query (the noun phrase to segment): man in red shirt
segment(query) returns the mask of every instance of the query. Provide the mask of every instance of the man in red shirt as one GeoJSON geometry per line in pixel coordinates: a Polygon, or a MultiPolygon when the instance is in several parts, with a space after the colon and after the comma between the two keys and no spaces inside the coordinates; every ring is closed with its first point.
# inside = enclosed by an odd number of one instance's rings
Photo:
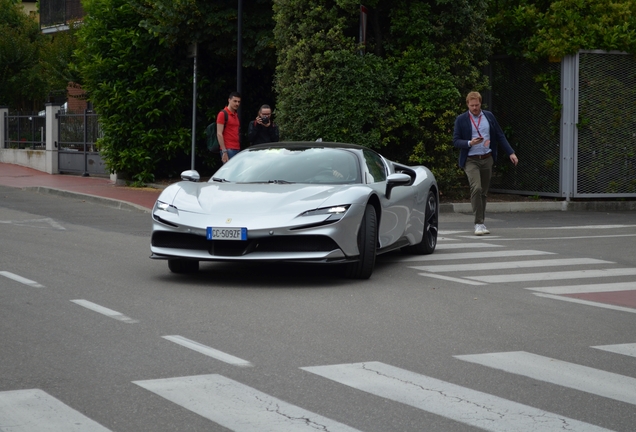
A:
{"type": "Polygon", "coordinates": [[[238,109],[242,98],[238,92],[233,92],[229,95],[228,102],[228,106],[217,115],[216,124],[217,122],[217,135],[220,147],[222,163],[226,163],[232,157],[240,151],[240,139],[239,135],[240,125],[240,121],[238,115],[238,109]],[[227,125],[226,122],[226,113],[227,115],[227,125]]]}

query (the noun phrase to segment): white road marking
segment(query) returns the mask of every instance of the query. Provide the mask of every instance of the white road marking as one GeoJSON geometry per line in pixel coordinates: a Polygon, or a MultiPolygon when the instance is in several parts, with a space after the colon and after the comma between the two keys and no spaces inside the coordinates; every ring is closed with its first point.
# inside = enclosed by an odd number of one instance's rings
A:
{"type": "Polygon", "coordinates": [[[6,220],[0,221],[0,223],[17,225],[20,226],[24,226],[36,228],[46,228],[40,225],[31,225],[34,223],[42,223],[49,224],[53,228],[60,230],[65,230],[65,228],[59,223],[53,219],[49,218],[43,218],[39,219],[32,219],[16,221],[17,220],[6,220]]]}
{"type": "Polygon", "coordinates": [[[252,367],[253,365],[248,361],[239,358],[189,339],[183,337],[178,335],[161,336],[165,339],[208,356],[224,362],[230,364],[241,367],[252,367]]]}
{"type": "Polygon", "coordinates": [[[490,283],[522,282],[527,281],[544,281],[586,278],[613,277],[618,276],[629,276],[636,275],[636,268],[620,268],[616,269],[604,269],[590,270],[568,271],[556,272],[534,273],[503,275],[477,276],[465,276],[469,279],[490,283]]]}
{"type": "Polygon", "coordinates": [[[584,225],[580,226],[575,226],[553,227],[535,227],[523,228],[529,230],[568,230],[583,229],[587,230],[602,229],[619,229],[632,228],[636,227],[636,225],[584,225]]]}
{"type": "Polygon", "coordinates": [[[0,392],[0,431],[23,432],[108,432],[109,430],[54,397],[39,389],[20,390],[0,392]]]}
{"type": "Polygon", "coordinates": [[[613,238],[636,237],[636,234],[617,234],[615,235],[608,235],[586,236],[579,236],[557,237],[538,237],[516,238],[506,238],[502,237],[495,239],[498,241],[520,241],[543,240],[562,240],[585,239],[592,239],[613,238]]]}
{"type": "Polygon", "coordinates": [[[305,367],[301,369],[365,392],[420,409],[466,424],[490,431],[507,432],[511,431],[526,432],[565,430],[590,431],[600,431],[607,430],[599,427],[474,390],[378,362],[345,364],[326,366],[305,367]]]}
{"type": "Polygon", "coordinates": [[[7,271],[0,271],[0,275],[13,280],[32,287],[39,288],[43,288],[45,287],[37,282],[36,282],[7,271]]]}
{"type": "Polygon", "coordinates": [[[72,302],[79,305],[114,319],[128,323],[138,323],[139,321],[128,317],[118,312],[96,304],[89,301],[80,299],[70,300],[72,302]]]}
{"type": "Polygon", "coordinates": [[[573,294],[590,293],[603,292],[626,291],[636,290],[636,281],[630,282],[609,283],[597,284],[578,285],[568,286],[562,286],[540,287],[525,288],[525,289],[544,293],[561,295],[566,294],[573,294]]]}
{"type": "Polygon", "coordinates": [[[469,285],[479,286],[480,285],[486,285],[486,283],[478,282],[465,279],[457,278],[429,273],[419,273],[420,276],[430,277],[433,278],[450,281],[464,284],[469,285]]]}
{"type": "Polygon", "coordinates": [[[609,264],[616,264],[613,262],[589,258],[567,258],[565,259],[533,260],[523,261],[493,262],[485,262],[469,263],[446,265],[440,265],[422,266],[410,267],[417,270],[431,272],[435,273],[440,272],[470,271],[489,270],[515,269],[522,268],[542,267],[557,266],[580,265],[609,264]]]}
{"type": "Polygon", "coordinates": [[[621,375],[530,353],[522,351],[514,352],[489,353],[483,354],[454,356],[454,358],[538,380],[570,388],[611,399],[636,405],[636,378],[621,375]]]}
{"type": "Polygon", "coordinates": [[[250,432],[274,432],[315,431],[354,432],[356,429],[298,407],[220,375],[207,375],[140,381],[133,381],[133,383],[233,431],[250,432]]]}
{"type": "Polygon", "coordinates": [[[400,257],[394,261],[402,262],[423,261],[465,260],[503,257],[526,256],[549,255],[553,255],[556,253],[533,250],[498,250],[496,251],[464,252],[455,252],[457,253],[445,252],[437,253],[426,255],[421,255],[405,257],[400,257]]]}
{"type": "Polygon", "coordinates": [[[500,245],[496,245],[488,243],[456,243],[452,244],[437,244],[436,250],[460,249],[488,248],[497,248],[504,247],[500,245]]]}
{"type": "Polygon", "coordinates": [[[629,356],[636,357],[636,343],[629,344],[618,344],[614,345],[594,346],[592,348],[629,356]]]}
{"type": "Polygon", "coordinates": [[[563,301],[580,304],[597,307],[631,313],[636,313],[636,309],[619,306],[603,303],[591,301],[575,298],[558,295],[545,294],[541,293],[533,293],[535,296],[553,299],[563,301]]]}

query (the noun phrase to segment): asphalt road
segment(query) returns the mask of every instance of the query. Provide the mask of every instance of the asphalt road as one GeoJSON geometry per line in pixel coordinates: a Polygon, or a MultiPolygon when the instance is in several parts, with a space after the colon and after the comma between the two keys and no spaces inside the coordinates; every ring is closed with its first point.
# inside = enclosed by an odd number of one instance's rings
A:
{"type": "Polygon", "coordinates": [[[473,431],[634,430],[636,419],[636,222],[635,212],[549,212],[490,214],[487,223],[491,236],[473,237],[471,215],[441,214],[441,237],[436,253],[422,258],[396,253],[379,257],[375,273],[368,282],[342,279],[338,268],[300,265],[271,265],[202,264],[198,275],[172,275],[164,261],[149,260],[150,215],[142,212],[113,209],[75,199],[0,187],[0,430],[5,431],[305,431],[473,431]]]}

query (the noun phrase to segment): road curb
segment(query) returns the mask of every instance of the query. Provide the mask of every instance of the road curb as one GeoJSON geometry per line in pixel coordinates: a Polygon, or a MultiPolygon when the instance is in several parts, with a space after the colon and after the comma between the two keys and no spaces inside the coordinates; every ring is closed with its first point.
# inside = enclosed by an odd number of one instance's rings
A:
{"type": "MultiPolygon", "coordinates": [[[[488,202],[487,207],[487,212],[497,213],[516,212],[526,212],[567,211],[632,211],[636,210],[636,201],[599,201],[585,202],[563,201],[547,202],[488,202]]],[[[446,204],[440,204],[440,213],[465,213],[472,214],[472,208],[470,203],[448,203],[446,204]]]]}
{"type": "Polygon", "coordinates": [[[143,206],[116,199],[91,195],[82,193],[63,190],[39,186],[32,187],[24,187],[22,190],[30,191],[39,193],[55,195],[65,197],[80,199],[84,201],[104,205],[110,207],[124,210],[141,211],[145,213],[150,213],[151,210],[143,206]]]}

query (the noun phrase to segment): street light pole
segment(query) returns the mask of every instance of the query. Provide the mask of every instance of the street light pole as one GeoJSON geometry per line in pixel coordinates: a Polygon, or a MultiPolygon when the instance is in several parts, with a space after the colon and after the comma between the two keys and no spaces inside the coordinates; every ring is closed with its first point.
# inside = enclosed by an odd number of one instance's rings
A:
{"type": "Polygon", "coordinates": [[[237,47],[237,92],[242,93],[242,17],[243,9],[242,0],[238,0],[238,24],[237,47]]]}
{"type": "Polygon", "coordinates": [[[191,154],[191,170],[195,170],[195,160],[196,126],[196,111],[197,89],[197,67],[198,47],[198,43],[194,42],[192,49],[193,65],[193,91],[192,114],[192,123],[191,154]]]}

